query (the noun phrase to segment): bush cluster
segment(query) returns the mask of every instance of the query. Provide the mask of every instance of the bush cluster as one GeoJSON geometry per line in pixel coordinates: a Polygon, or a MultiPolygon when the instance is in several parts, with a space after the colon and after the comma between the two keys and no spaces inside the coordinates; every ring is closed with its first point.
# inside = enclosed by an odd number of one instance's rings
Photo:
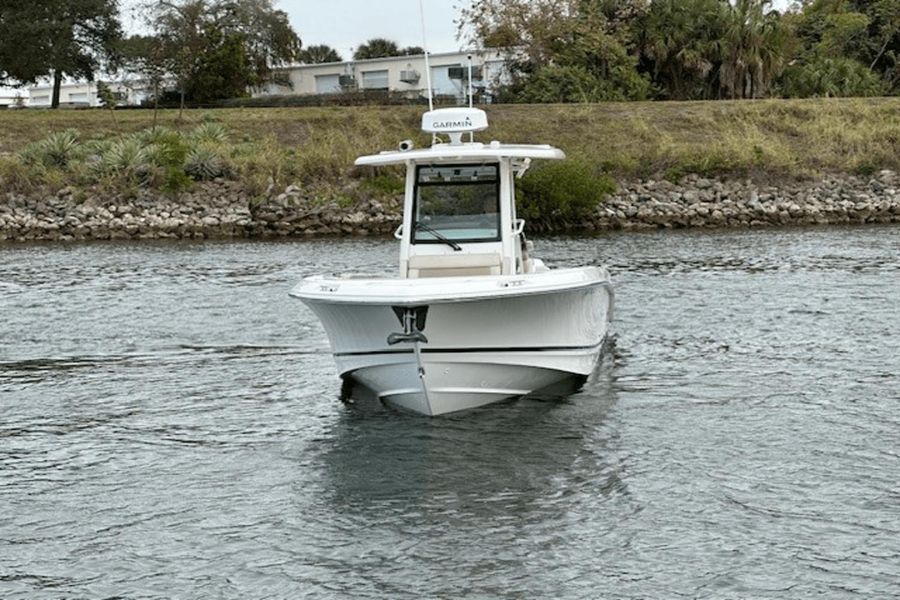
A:
{"type": "Polygon", "coordinates": [[[530,170],[518,181],[516,186],[518,215],[527,220],[531,228],[539,230],[559,226],[570,228],[576,228],[587,220],[604,198],[616,190],[615,181],[608,175],[597,171],[596,167],[584,160],[578,158],[559,162],[553,161],[530,170]]]}
{"type": "Polygon", "coordinates": [[[57,188],[68,186],[93,187],[120,192],[134,191],[142,187],[174,192],[185,190],[194,182],[226,178],[246,177],[252,186],[261,177],[269,184],[282,183],[284,167],[290,160],[289,153],[280,148],[273,149],[273,140],[232,142],[227,128],[216,122],[206,122],[185,133],[163,127],[148,128],[134,133],[103,138],[83,139],[78,130],[70,129],[50,135],[27,146],[18,153],[0,156],[0,181],[9,189],[27,191],[38,186],[57,188]]]}
{"type": "Polygon", "coordinates": [[[93,186],[124,191],[147,187],[175,192],[189,188],[192,182],[230,176],[232,169],[232,161],[237,158],[227,146],[227,132],[221,125],[205,124],[186,134],[162,127],[148,129],[131,134],[106,138],[82,140],[80,133],[73,129],[52,134],[27,146],[19,153],[3,157],[0,163],[0,180],[17,191],[40,185],[53,187],[72,186],[93,186]]]}
{"type": "Polygon", "coordinates": [[[41,187],[56,190],[67,187],[133,196],[142,188],[174,193],[189,189],[193,183],[222,179],[236,181],[254,203],[278,194],[291,185],[303,187],[304,195],[316,202],[338,201],[352,204],[359,199],[395,197],[403,193],[404,181],[394,170],[386,169],[377,174],[353,168],[353,150],[342,137],[327,128],[310,130],[305,143],[295,146],[284,145],[274,134],[237,136],[211,116],[194,128],[184,132],[160,126],[129,133],[85,139],[77,129],[66,129],[29,144],[16,154],[0,154],[0,190],[29,192],[41,187]]]}

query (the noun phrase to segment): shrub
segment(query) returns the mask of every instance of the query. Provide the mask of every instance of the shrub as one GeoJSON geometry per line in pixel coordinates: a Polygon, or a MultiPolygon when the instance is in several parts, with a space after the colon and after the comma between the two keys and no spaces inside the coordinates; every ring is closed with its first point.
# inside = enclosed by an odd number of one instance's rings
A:
{"type": "Polygon", "coordinates": [[[879,166],[874,161],[870,160],[862,160],[857,162],[854,169],[855,173],[862,176],[870,176],[879,170],[879,166]]]}
{"type": "Polygon", "coordinates": [[[99,162],[104,154],[109,150],[113,142],[113,139],[94,139],[86,142],[83,147],[83,153],[82,158],[89,164],[93,165],[99,162]]]}
{"type": "Polygon", "coordinates": [[[27,166],[20,157],[14,155],[0,156],[0,184],[5,191],[26,192],[35,188],[40,180],[34,168],[27,166]]]}
{"type": "Polygon", "coordinates": [[[162,143],[173,138],[183,139],[182,134],[169,128],[160,126],[150,127],[136,132],[130,135],[146,145],[152,145],[162,143]]]}
{"type": "Polygon", "coordinates": [[[41,185],[54,192],[58,191],[68,186],[71,182],[71,174],[59,168],[48,168],[41,175],[41,185]]]}
{"type": "MultiPolygon", "coordinates": [[[[299,179],[297,155],[290,149],[286,150],[273,136],[268,136],[257,142],[245,143],[233,147],[231,157],[236,177],[242,184],[248,194],[258,200],[265,198],[276,189],[283,188],[299,179]]],[[[309,183],[304,181],[305,186],[309,183]]]]}
{"type": "Polygon", "coordinates": [[[152,128],[136,134],[137,138],[143,140],[147,145],[148,161],[160,169],[162,179],[159,183],[164,191],[175,192],[190,187],[191,179],[185,171],[187,159],[190,149],[187,142],[180,133],[164,128],[152,128]]]}
{"type": "Polygon", "coordinates": [[[193,180],[204,181],[229,176],[231,172],[231,168],[227,160],[217,148],[208,144],[202,144],[191,149],[188,153],[184,170],[193,180]]]}
{"type": "Polygon", "coordinates": [[[622,66],[615,68],[605,77],[600,77],[581,66],[570,66],[548,65],[537,70],[530,78],[518,85],[512,86],[509,90],[514,96],[515,101],[529,103],[561,103],[642,100],[650,94],[650,85],[647,79],[639,75],[636,70],[622,66]]]}
{"type": "Polygon", "coordinates": [[[69,163],[78,159],[83,155],[83,149],[78,140],[80,133],[76,130],[71,129],[52,134],[41,140],[28,145],[20,154],[23,161],[30,165],[39,165],[50,168],[65,168],[69,163]]]}
{"type": "Polygon", "coordinates": [[[195,128],[188,136],[190,141],[197,144],[203,143],[220,144],[225,144],[228,140],[228,132],[225,126],[215,122],[207,121],[195,128]]]}
{"type": "Polygon", "coordinates": [[[108,177],[125,184],[140,184],[147,185],[154,176],[154,166],[150,161],[150,154],[145,146],[137,138],[129,137],[113,141],[101,149],[102,153],[94,165],[98,175],[108,177]]]}
{"type": "MultiPolygon", "coordinates": [[[[676,182],[685,176],[691,174],[706,176],[712,176],[729,173],[733,174],[746,175],[747,170],[746,165],[739,160],[735,153],[726,148],[712,146],[703,152],[686,152],[671,160],[678,161],[664,169],[663,176],[667,181],[676,182]]],[[[763,157],[760,155],[761,149],[751,148],[746,151],[754,156],[757,162],[763,157]]]]}
{"type": "Polygon", "coordinates": [[[781,87],[784,96],[797,98],[824,97],[878,96],[885,93],[885,82],[864,64],[850,58],[818,58],[809,63],[791,66],[786,69],[782,78],[781,87]]]}
{"type": "Polygon", "coordinates": [[[146,173],[150,165],[149,154],[145,146],[139,141],[133,138],[125,138],[112,142],[101,156],[98,165],[99,169],[105,173],[137,178],[143,173],[146,173]]]}
{"type": "Polygon", "coordinates": [[[601,201],[616,189],[613,179],[606,174],[598,173],[595,168],[584,160],[570,160],[561,162],[552,162],[530,171],[517,183],[517,193],[518,215],[541,228],[562,224],[578,225],[591,215],[601,201]]]}
{"type": "Polygon", "coordinates": [[[162,181],[160,186],[163,191],[173,193],[190,188],[193,180],[185,171],[183,167],[170,166],[163,168],[162,181]]]}
{"type": "Polygon", "coordinates": [[[89,189],[96,181],[96,168],[84,161],[77,161],[69,164],[65,171],[67,186],[76,186],[89,189]]]}

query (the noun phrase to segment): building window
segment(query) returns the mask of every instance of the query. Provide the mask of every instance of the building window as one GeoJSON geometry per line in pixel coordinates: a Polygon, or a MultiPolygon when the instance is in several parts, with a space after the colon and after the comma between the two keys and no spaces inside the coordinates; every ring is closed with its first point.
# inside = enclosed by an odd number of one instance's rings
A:
{"type": "Polygon", "coordinates": [[[388,70],[380,70],[378,71],[374,71],[362,72],[362,89],[385,90],[389,89],[389,83],[388,70]]]}
{"type": "Polygon", "coordinates": [[[39,95],[37,96],[32,96],[31,101],[32,104],[50,104],[50,95],[39,95]]]}

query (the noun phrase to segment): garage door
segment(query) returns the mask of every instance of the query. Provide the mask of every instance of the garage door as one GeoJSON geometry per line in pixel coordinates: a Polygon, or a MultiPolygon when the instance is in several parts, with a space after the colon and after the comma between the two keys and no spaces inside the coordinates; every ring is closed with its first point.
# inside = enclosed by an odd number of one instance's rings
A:
{"type": "Polygon", "coordinates": [[[333,75],[321,75],[315,76],[316,93],[321,94],[337,93],[341,91],[339,81],[339,77],[338,73],[333,75]]]}

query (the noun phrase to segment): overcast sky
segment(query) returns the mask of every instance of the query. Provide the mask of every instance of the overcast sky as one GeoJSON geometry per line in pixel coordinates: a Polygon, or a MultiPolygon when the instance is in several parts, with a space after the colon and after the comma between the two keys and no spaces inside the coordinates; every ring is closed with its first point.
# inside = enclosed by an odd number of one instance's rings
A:
{"type": "MultiPolygon", "coordinates": [[[[367,40],[376,37],[385,37],[395,41],[401,46],[423,46],[418,0],[275,0],[276,7],[288,13],[291,23],[300,36],[304,46],[326,44],[338,50],[344,59],[350,59],[354,49],[367,40]]],[[[431,52],[441,52],[461,49],[461,43],[457,41],[457,21],[461,6],[467,5],[470,0],[424,0],[429,48],[431,52]]],[[[126,28],[135,32],[142,27],[132,8],[142,4],[141,0],[123,0],[126,28]]]]}
{"type": "MultiPolygon", "coordinates": [[[[317,44],[327,44],[335,48],[347,59],[351,58],[353,48],[372,37],[386,37],[395,41],[401,46],[423,46],[418,0],[283,0],[277,5],[288,13],[305,46],[317,44]]],[[[435,52],[458,50],[460,45],[456,38],[458,14],[463,0],[424,0],[429,50],[435,52]]]]}
{"type": "MultiPolygon", "coordinates": [[[[384,37],[394,40],[401,46],[422,46],[421,22],[419,15],[419,0],[276,0],[275,5],[288,13],[292,24],[300,36],[304,46],[326,44],[337,49],[344,59],[351,59],[353,48],[372,37],[384,37]]],[[[454,51],[461,48],[462,44],[457,38],[457,21],[461,6],[468,5],[471,0],[424,0],[429,51],[434,52],[454,51]]],[[[790,4],[791,0],[774,0],[775,7],[782,10],[790,4]]],[[[137,5],[141,0],[123,0],[123,6],[137,5]]]]}

